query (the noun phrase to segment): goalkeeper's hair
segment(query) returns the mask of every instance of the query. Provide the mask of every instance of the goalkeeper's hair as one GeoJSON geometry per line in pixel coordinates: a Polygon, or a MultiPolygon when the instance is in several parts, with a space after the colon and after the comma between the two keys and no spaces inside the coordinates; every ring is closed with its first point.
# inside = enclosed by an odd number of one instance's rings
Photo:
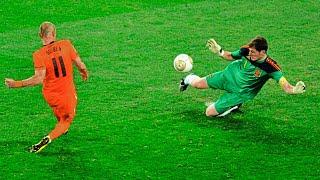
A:
{"type": "Polygon", "coordinates": [[[264,37],[260,36],[257,36],[249,42],[248,45],[251,48],[255,48],[258,52],[259,50],[259,52],[263,50],[267,51],[268,49],[268,45],[267,41],[264,37]]]}

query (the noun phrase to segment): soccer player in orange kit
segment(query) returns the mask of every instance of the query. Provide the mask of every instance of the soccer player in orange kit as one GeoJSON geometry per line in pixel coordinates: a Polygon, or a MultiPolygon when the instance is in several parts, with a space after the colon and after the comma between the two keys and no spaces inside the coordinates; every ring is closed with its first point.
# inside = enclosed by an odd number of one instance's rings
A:
{"type": "Polygon", "coordinates": [[[10,88],[18,88],[37,85],[42,83],[43,87],[42,91],[45,99],[52,109],[58,121],[54,129],[38,143],[34,145],[30,148],[30,152],[38,153],[52,141],[67,132],[74,118],[77,102],[77,97],[73,79],[73,64],[77,67],[84,81],[88,79],[88,74],[86,66],[81,60],[75,49],[69,40],[62,40],[56,41],[56,30],[55,25],[49,22],[44,22],[40,25],[39,34],[43,44],[43,47],[33,53],[33,58],[35,73],[34,75],[27,79],[17,81],[9,78],[5,78],[5,84],[10,88]]]}

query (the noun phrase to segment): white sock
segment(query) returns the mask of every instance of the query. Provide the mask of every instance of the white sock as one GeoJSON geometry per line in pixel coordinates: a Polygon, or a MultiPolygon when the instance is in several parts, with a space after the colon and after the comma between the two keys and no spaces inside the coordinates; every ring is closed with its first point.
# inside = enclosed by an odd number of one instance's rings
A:
{"type": "Polygon", "coordinates": [[[187,76],[186,75],[185,81],[184,79],[185,84],[189,84],[190,85],[195,79],[199,79],[200,77],[196,75],[192,74],[191,74],[187,76]]]}
{"type": "Polygon", "coordinates": [[[221,114],[217,115],[217,117],[223,117],[229,114],[230,113],[234,110],[240,108],[237,106],[235,106],[226,111],[221,114]]]}

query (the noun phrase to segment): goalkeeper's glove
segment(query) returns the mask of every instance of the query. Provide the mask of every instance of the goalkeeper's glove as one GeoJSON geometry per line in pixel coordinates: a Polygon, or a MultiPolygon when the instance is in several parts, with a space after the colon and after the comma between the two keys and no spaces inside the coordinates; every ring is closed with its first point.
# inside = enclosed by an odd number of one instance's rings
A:
{"type": "Polygon", "coordinates": [[[305,84],[303,83],[305,82],[300,81],[299,80],[293,88],[293,93],[296,94],[304,93],[306,88],[305,84]]]}
{"type": "Polygon", "coordinates": [[[219,44],[217,44],[217,42],[213,39],[209,39],[207,42],[206,46],[210,49],[209,50],[216,54],[220,55],[218,56],[223,56],[224,54],[224,52],[219,44]]]}

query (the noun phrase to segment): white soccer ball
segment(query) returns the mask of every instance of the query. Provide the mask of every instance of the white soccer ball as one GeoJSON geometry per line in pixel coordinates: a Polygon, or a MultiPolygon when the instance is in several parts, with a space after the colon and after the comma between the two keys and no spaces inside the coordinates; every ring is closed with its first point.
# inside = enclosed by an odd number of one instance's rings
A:
{"type": "Polygon", "coordinates": [[[174,64],[174,69],[179,72],[188,72],[192,70],[193,65],[193,61],[191,57],[189,55],[185,54],[179,54],[174,60],[173,66],[174,64]]]}

